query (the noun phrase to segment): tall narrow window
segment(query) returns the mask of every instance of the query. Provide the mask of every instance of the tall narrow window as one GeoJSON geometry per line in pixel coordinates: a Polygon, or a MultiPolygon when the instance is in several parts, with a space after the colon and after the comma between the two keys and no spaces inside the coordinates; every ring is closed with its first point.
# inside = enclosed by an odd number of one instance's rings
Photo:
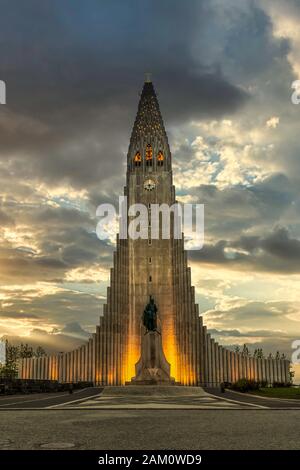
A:
{"type": "Polygon", "coordinates": [[[159,166],[163,166],[164,158],[163,152],[161,151],[159,151],[157,155],[157,165],[159,166]]]}
{"type": "Polygon", "coordinates": [[[152,276],[149,276],[149,282],[152,282],[152,276]]]}
{"type": "Polygon", "coordinates": [[[149,144],[147,144],[146,151],[146,157],[145,155],[146,162],[146,166],[152,166],[152,159],[153,155],[152,146],[149,144]]]}
{"type": "Polygon", "coordinates": [[[141,164],[142,160],[141,155],[139,151],[137,151],[134,157],[134,165],[137,166],[141,166],[141,164]]]}

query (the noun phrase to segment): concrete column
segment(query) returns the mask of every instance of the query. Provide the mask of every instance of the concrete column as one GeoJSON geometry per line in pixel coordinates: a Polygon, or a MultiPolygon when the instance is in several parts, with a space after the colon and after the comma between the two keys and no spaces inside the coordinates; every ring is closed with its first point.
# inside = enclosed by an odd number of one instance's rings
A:
{"type": "MultiPolygon", "coordinates": [[[[95,385],[96,379],[96,335],[97,334],[93,333],[92,340],[92,380],[95,385]]],[[[117,367],[117,364],[114,365],[117,367]]]]}
{"type": "Polygon", "coordinates": [[[209,332],[207,335],[207,345],[208,369],[208,386],[212,386],[213,379],[212,372],[212,364],[211,345],[211,338],[209,332]]]}
{"type": "Polygon", "coordinates": [[[32,379],[33,379],[33,358],[29,358],[29,378],[32,379]]]}
{"type": "Polygon", "coordinates": [[[279,381],[278,373],[277,360],[275,359],[273,360],[274,376],[274,381],[277,382],[279,381]]]}
{"type": "Polygon", "coordinates": [[[107,360],[108,355],[107,342],[107,305],[104,305],[103,308],[104,313],[103,322],[103,384],[107,386],[107,374],[108,370],[107,365],[108,367],[107,360]]]}
{"type": "Polygon", "coordinates": [[[103,327],[103,316],[100,317],[99,337],[99,381],[100,381],[99,385],[102,385],[103,383],[103,371],[104,369],[103,364],[104,360],[103,353],[104,340],[103,327]]]}
{"type": "Polygon", "coordinates": [[[269,370],[270,384],[273,384],[274,380],[274,376],[273,363],[273,359],[268,359],[269,365],[269,370]]]}
{"type": "Polygon", "coordinates": [[[218,346],[218,350],[219,364],[219,381],[220,383],[224,382],[224,371],[223,354],[223,350],[222,346],[218,346]]]}
{"type": "Polygon", "coordinates": [[[203,326],[203,347],[204,365],[204,375],[205,379],[204,381],[206,385],[207,385],[209,381],[208,372],[208,347],[207,330],[206,326],[203,326]]]}
{"type": "Polygon", "coordinates": [[[32,379],[32,358],[28,358],[28,378],[31,379],[32,379]]]}
{"type": "Polygon", "coordinates": [[[261,379],[261,359],[259,358],[256,359],[257,367],[257,380],[260,381],[261,379]]]}
{"type": "MultiPolygon", "coordinates": [[[[32,356],[30,359],[30,377],[33,381],[34,377],[34,360],[32,356]]],[[[277,371],[277,366],[276,369],[277,371]]]]}
{"type": "Polygon", "coordinates": [[[44,372],[43,371],[44,376],[44,380],[47,380],[48,378],[48,372],[47,368],[48,364],[48,356],[45,356],[44,358],[44,362],[43,366],[44,372]]]}
{"type": "Polygon", "coordinates": [[[227,375],[227,380],[228,382],[232,382],[231,377],[231,373],[230,356],[230,351],[228,349],[224,348],[225,354],[226,365],[227,375]]]}
{"type": "Polygon", "coordinates": [[[243,377],[243,370],[242,357],[241,353],[237,353],[238,372],[238,379],[244,378],[243,377]]]}
{"type": "Polygon", "coordinates": [[[88,341],[85,345],[84,350],[84,375],[85,381],[88,381],[88,349],[88,341]]]}
{"type": "Polygon", "coordinates": [[[40,359],[40,379],[43,380],[44,378],[44,359],[43,355],[40,359]]]}
{"type": "Polygon", "coordinates": [[[52,380],[54,379],[54,356],[50,355],[52,356],[49,356],[49,379],[52,380]]]}
{"type": "Polygon", "coordinates": [[[204,375],[205,370],[205,366],[204,347],[204,342],[203,323],[202,316],[199,316],[199,308],[197,303],[197,309],[198,321],[199,329],[198,336],[199,334],[198,349],[198,353],[197,351],[198,357],[198,375],[200,384],[203,384],[205,381],[205,373],[204,375]]]}
{"type": "Polygon", "coordinates": [[[236,374],[235,357],[235,353],[232,351],[230,351],[230,355],[231,371],[232,381],[235,382],[236,382],[236,374]]]}
{"type": "Polygon", "coordinates": [[[62,367],[62,381],[63,383],[66,382],[66,355],[64,352],[61,357],[62,367]]]}
{"type": "Polygon", "coordinates": [[[290,382],[290,373],[289,375],[290,369],[290,362],[287,360],[284,361],[285,367],[285,382],[288,383],[290,382]]]}
{"type": "Polygon", "coordinates": [[[70,381],[70,352],[67,352],[66,355],[66,382],[69,383],[70,381]]]}
{"type": "Polygon", "coordinates": [[[78,381],[78,348],[74,350],[74,371],[73,380],[76,384],[78,381]]]}
{"type": "Polygon", "coordinates": [[[95,381],[96,385],[98,385],[100,372],[100,344],[99,346],[100,326],[98,325],[96,326],[95,345],[95,381]]]}
{"type": "Polygon", "coordinates": [[[220,369],[219,352],[219,346],[217,342],[215,342],[215,365],[216,375],[215,373],[216,379],[216,385],[220,384],[221,380],[220,379],[220,369]]]}
{"type": "Polygon", "coordinates": [[[29,377],[29,363],[28,358],[24,358],[25,368],[25,378],[28,379],[29,377]]]}
{"type": "Polygon", "coordinates": [[[277,365],[278,377],[278,381],[281,382],[282,382],[281,371],[281,359],[280,359],[278,360],[277,361],[277,365]]]}
{"type": "Polygon", "coordinates": [[[78,381],[81,382],[82,380],[82,347],[81,345],[78,349],[78,381]]]}
{"type": "Polygon", "coordinates": [[[63,356],[64,355],[60,354],[58,356],[58,380],[61,384],[63,381],[63,376],[62,372],[63,368],[63,364],[62,360],[63,356]]]}
{"type": "Polygon", "coordinates": [[[40,357],[37,357],[36,360],[36,379],[39,380],[40,380],[40,357]]]}
{"type": "Polygon", "coordinates": [[[37,378],[37,363],[36,358],[32,358],[33,364],[33,374],[32,378],[35,379],[37,378]]]}
{"type": "Polygon", "coordinates": [[[223,381],[228,382],[228,378],[227,361],[226,350],[223,346],[222,349],[222,354],[223,360],[222,358],[223,364],[223,381]]]}

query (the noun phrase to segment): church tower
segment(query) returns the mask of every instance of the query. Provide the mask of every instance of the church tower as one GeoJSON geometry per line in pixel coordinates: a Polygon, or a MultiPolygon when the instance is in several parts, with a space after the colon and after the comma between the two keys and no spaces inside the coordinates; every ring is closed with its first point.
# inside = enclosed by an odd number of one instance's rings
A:
{"type": "MultiPolygon", "coordinates": [[[[146,79],[141,95],[128,149],[126,184],[124,191],[127,201],[128,208],[135,204],[141,204],[147,208],[147,221],[143,237],[135,239],[118,235],[110,277],[110,285],[107,290],[107,300],[98,326],[89,341],[73,351],[57,355],[38,358],[27,358],[19,362],[19,378],[49,379],[64,382],[90,381],[102,385],[123,385],[131,381],[136,372],[135,366],[140,359],[143,330],[142,325],[143,312],[151,295],[158,309],[158,318],[163,354],[170,367],[170,374],[179,384],[215,386],[223,382],[234,382],[240,378],[289,383],[289,361],[281,359],[260,359],[234,352],[221,346],[211,337],[203,323],[196,304],[194,288],[191,284],[191,271],[187,263],[187,253],[184,249],[184,239],[174,238],[171,222],[170,238],[162,237],[161,226],[157,237],[151,237],[151,204],[173,206],[176,202],[172,174],[172,161],[168,140],[152,81],[146,79]]],[[[130,222],[130,214],[126,222],[130,222]]]]}
{"type": "Polygon", "coordinates": [[[151,239],[151,204],[167,204],[170,208],[175,202],[175,190],[172,180],[172,173],[171,154],[165,129],[158,102],[152,82],[146,81],[143,87],[137,113],[132,132],[127,158],[127,183],[124,194],[128,197],[128,207],[134,204],[143,204],[148,210],[148,219],[147,238],[134,240],[128,238],[129,270],[129,323],[128,327],[129,349],[130,353],[127,357],[128,378],[134,376],[134,367],[140,356],[141,332],[141,320],[143,311],[151,294],[158,308],[158,317],[161,327],[163,349],[167,359],[171,363],[172,373],[176,379],[177,356],[175,332],[175,314],[173,283],[173,239],[162,239],[160,230],[159,239],[151,239]]]}

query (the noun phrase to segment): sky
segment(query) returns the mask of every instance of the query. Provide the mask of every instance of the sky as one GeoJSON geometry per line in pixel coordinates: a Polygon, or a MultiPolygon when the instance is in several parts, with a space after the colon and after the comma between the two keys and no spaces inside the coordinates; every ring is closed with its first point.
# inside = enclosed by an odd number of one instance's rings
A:
{"type": "Polygon", "coordinates": [[[0,336],[45,347],[47,351],[69,350],[81,343],[95,328],[105,300],[115,240],[101,241],[96,237],[96,206],[105,202],[115,203],[125,184],[126,154],[145,72],[151,72],[168,135],[173,158],[173,168],[178,200],[205,204],[205,244],[202,250],[189,252],[192,279],[205,324],[220,343],[229,346],[248,344],[251,350],[261,346],[266,353],[280,351],[291,357],[291,342],[300,338],[300,193],[299,130],[300,105],[291,103],[292,82],[300,78],[300,5],[298,0],[191,0],[184,2],[177,0],[63,0],[28,1],[2,0],[0,4],[0,79],[6,81],[7,104],[0,107],[0,336]]]}

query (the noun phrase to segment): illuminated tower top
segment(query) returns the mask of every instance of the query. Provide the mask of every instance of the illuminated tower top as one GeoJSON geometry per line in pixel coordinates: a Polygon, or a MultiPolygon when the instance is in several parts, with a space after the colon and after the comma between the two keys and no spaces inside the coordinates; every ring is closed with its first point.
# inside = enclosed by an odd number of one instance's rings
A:
{"type": "Polygon", "coordinates": [[[168,140],[155,91],[152,83],[148,77],[144,84],[139,103],[137,113],[132,132],[130,142],[128,153],[128,168],[129,172],[147,173],[156,172],[171,171],[171,155],[168,140]]]}

